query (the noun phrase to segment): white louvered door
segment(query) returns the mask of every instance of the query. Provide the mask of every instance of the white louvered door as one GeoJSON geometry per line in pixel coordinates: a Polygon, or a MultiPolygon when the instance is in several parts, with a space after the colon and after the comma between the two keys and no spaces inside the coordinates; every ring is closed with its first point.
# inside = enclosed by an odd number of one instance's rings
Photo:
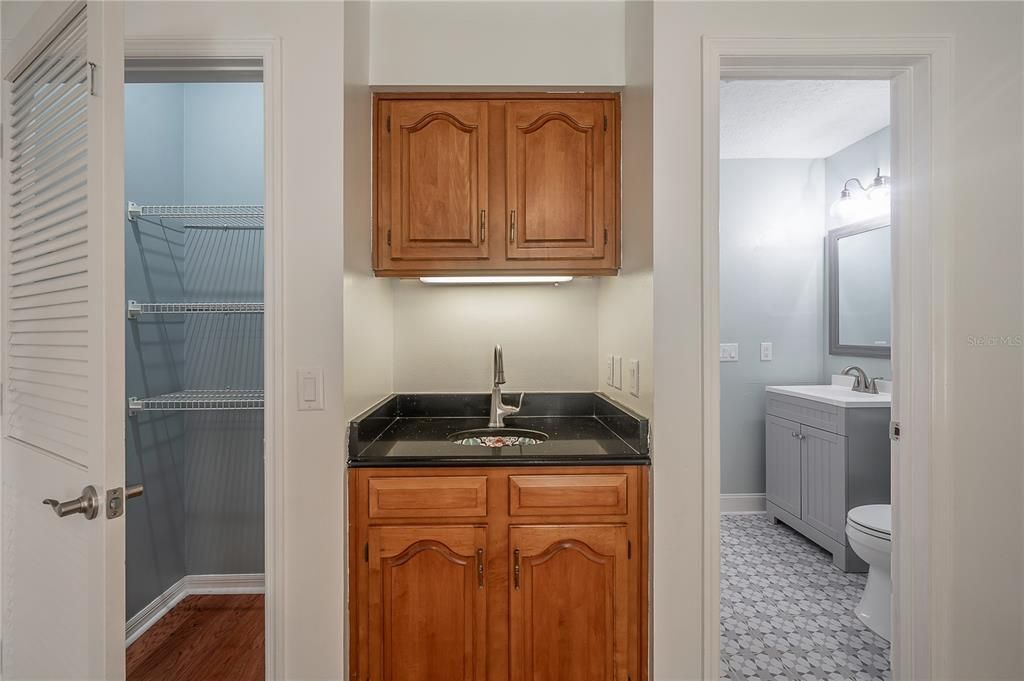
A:
{"type": "Polygon", "coordinates": [[[2,420],[2,643],[3,679],[122,679],[124,675],[124,517],[106,519],[105,490],[123,486],[124,450],[123,9],[119,3],[73,3],[12,68],[4,63],[3,104],[4,126],[2,252],[2,420]],[[98,514],[92,519],[81,513],[60,518],[44,499],[67,501],[80,496],[87,485],[95,486],[99,500],[98,514]]]}

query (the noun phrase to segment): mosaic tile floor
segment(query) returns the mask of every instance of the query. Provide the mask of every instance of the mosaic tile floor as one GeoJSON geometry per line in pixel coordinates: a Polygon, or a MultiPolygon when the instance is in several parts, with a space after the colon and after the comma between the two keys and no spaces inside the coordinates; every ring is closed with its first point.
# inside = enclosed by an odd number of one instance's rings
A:
{"type": "Polygon", "coordinates": [[[721,679],[731,681],[890,681],[889,643],[866,628],[852,613],[866,582],[865,574],[847,574],[834,567],[829,554],[783,524],[772,525],[764,514],[721,516],[721,679]]]}

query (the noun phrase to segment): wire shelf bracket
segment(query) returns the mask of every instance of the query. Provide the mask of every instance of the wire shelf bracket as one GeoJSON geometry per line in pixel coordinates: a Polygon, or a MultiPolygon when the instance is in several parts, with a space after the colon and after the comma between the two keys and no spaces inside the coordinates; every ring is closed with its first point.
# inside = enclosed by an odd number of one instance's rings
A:
{"type": "Polygon", "coordinates": [[[264,303],[260,302],[199,302],[157,303],[141,303],[130,299],[127,304],[127,315],[129,319],[135,319],[148,314],[245,314],[264,314],[264,303]]]}
{"type": "Polygon", "coordinates": [[[185,228],[206,229],[262,229],[264,225],[264,205],[142,205],[129,201],[127,205],[128,220],[137,226],[139,219],[146,218],[153,220],[171,219],[182,222],[185,228]]]}
{"type": "Polygon", "coordinates": [[[129,416],[145,411],[218,411],[241,410],[262,410],[264,406],[264,391],[260,389],[228,389],[196,390],[185,390],[146,398],[128,397],[129,416]]]}

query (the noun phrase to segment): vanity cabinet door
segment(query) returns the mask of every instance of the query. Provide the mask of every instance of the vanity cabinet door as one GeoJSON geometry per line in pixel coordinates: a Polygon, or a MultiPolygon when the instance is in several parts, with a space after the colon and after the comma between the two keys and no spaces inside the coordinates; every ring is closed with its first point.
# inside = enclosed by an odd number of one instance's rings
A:
{"type": "Polygon", "coordinates": [[[515,681],[628,681],[629,611],[628,531],[626,525],[510,526],[509,547],[511,555],[510,604],[510,680],[515,681]]]}
{"type": "Polygon", "coordinates": [[[801,427],[802,457],[802,518],[807,524],[838,542],[845,544],[846,484],[846,438],[805,425],[801,427]]]}
{"type": "Polygon", "coordinates": [[[799,518],[801,514],[802,493],[801,488],[802,468],[800,424],[771,415],[766,415],[766,500],[799,518]]]}
{"type": "Polygon", "coordinates": [[[614,106],[611,100],[541,100],[506,103],[506,172],[508,211],[508,259],[604,259],[606,251],[614,252],[615,244],[610,243],[615,212],[614,139],[608,128],[614,129],[614,106]]]}
{"type": "Polygon", "coordinates": [[[486,529],[481,526],[386,526],[368,528],[369,586],[368,590],[369,672],[371,681],[486,681],[486,619],[485,566],[486,529]]]}
{"type": "Polygon", "coordinates": [[[486,101],[411,100],[383,102],[379,130],[379,224],[384,233],[383,243],[378,243],[379,254],[388,260],[429,260],[487,259],[486,211],[488,206],[488,105],[486,101]]]}

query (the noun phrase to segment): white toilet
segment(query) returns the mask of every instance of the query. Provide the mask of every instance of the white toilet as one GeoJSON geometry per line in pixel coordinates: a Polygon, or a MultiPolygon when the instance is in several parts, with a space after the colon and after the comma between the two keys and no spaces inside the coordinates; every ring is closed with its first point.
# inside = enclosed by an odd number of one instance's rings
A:
{"type": "Polygon", "coordinates": [[[891,541],[892,529],[891,504],[878,504],[857,507],[850,510],[847,516],[846,534],[855,553],[869,565],[868,580],[861,599],[855,611],[858,618],[871,630],[888,641],[891,640],[891,599],[892,587],[890,567],[891,563],[891,541]]]}

